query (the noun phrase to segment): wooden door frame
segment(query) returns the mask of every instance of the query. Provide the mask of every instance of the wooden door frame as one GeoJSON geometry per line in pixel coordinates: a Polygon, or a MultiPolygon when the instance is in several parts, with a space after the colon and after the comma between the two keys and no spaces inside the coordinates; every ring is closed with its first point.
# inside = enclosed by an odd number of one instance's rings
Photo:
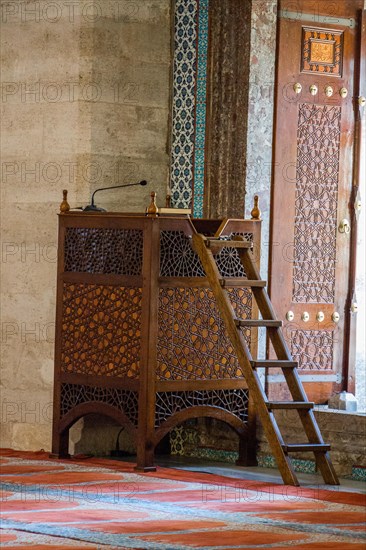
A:
{"type": "MultiPolygon", "coordinates": [[[[361,83],[361,75],[366,71],[366,40],[361,41],[361,27],[365,32],[366,24],[365,10],[362,5],[364,0],[346,0],[342,5],[342,18],[355,17],[355,11],[359,12],[357,18],[359,31],[356,38],[358,42],[357,51],[361,53],[359,59],[355,58],[355,95],[354,99],[355,123],[353,145],[354,149],[353,160],[353,181],[352,190],[348,204],[348,213],[352,229],[350,237],[348,282],[346,292],[344,327],[342,333],[343,343],[342,389],[355,393],[355,357],[356,325],[357,313],[352,311],[352,305],[355,301],[356,261],[357,243],[357,213],[354,206],[358,190],[358,183],[361,171],[360,147],[361,141],[361,116],[358,98],[363,90],[362,96],[366,94],[366,87],[365,78],[361,83]]],[[[273,169],[271,181],[270,212],[270,234],[269,267],[269,282],[272,278],[274,269],[273,263],[274,249],[273,236],[274,232],[276,157],[276,146],[275,139],[278,126],[278,114],[277,105],[281,91],[279,85],[280,24],[281,20],[278,16],[277,25],[276,56],[275,89],[274,94],[274,112],[272,162],[273,169]]],[[[303,13],[308,13],[306,6],[306,0],[278,0],[278,13],[287,9],[292,12],[295,6],[305,6],[303,13]]],[[[326,11],[327,3],[323,0],[317,2],[318,16],[334,16],[336,12],[330,13],[326,11]]],[[[267,341],[267,354],[269,354],[269,346],[267,341]]],[[[315,14],[313,25],[317,23],[315,14]]],[[[328,6],[335,4],[329,1],[328,6]]]]}
{"type": "Polygon", "coordinates": [[[356,384],[356,374],[355,370],[356,360],[357,311],[354,310],[354,305],[357,304],[356,295],[356,276],[357,254],[358,228],[358,216],[359,212],[356,205],[362,174],[362,163],[361,159],[363,134],[362,115],[363,108],[358,100],[362,96],[366,97],[366,10],[364,9],[359,12],[358,25],[360,30],[358,34],[358,46],[359,58],[355,64],[355,97],[354,104],[355,116],[354,149],[353,183],[349,206],[349,210],[351,225],[350,260],[348,293],[346,303],[346,310],[348,314],[345,320],[345,335],[344,356],[343,360],[345,377],[345,385],[344,389],[349,392],[355,394],[356,384]]]}

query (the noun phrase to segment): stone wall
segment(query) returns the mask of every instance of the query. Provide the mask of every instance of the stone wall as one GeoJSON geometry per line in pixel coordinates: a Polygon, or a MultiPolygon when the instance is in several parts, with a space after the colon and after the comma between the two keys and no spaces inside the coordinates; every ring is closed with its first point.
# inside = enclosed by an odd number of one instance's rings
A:
{"type": "MultiPolygon", "coordinates": [[[[330,410],[325,407],[317,407],[314,413],[324,440],[331,445],[331,457],[337,474],[341,477],[352,477],[356,468],[362,471],[363,480],[366,467],[365,449],[366,445],[366,415],[341,411],[330,410]]],[[[233,463],[238,459],[239,437],[226,423],[208,418],[200,418],[188,421],[172,430],[169,435],[171,454],[181,456],[207,459],[207,460],[233,463]]],[[[109,419],[90,416],[80,420],[75,426],[71,433],[70,451],[77,453],[90,453],[98,455],[108,455],[111,449],[114,449],[119,428],[109,419]]],[[[298,415],[295,411],[276,411],[276,418],[284,439],[288,443],[302,443],[306,441],[298,415]]],[[[257,435],[258,443],[258,466],[269,467],[277,467],[269,445],[260,425],[258,425],[257,435]]],[[[315,470],[314,454],[310,453],[292,453],[296,471],[313,473],[315,470]]],[[[120,449],[135,454],[135,448],[127,433],[122,432],[119,439],[120,449]]]]}
{"type": "Polygon", "coordinates": [[[161,204],[165,202],[169,164],[168,149],[169,87],[171,54],[170,31],[170,0],[107,0],[92,2],[42,2],[10,2],[3,6],[1,28],[2,78],[2,155],[1,164],[2,200],[1,223],[3,234],[1,266],[2,276],[1,298],[2,302],[1,445],[18,449],[50,449],[51,435],[56,267],[57,217],[63,189],[68,188],[70,206],[84,205],[89,202],[91,192],[98,187],[147,179],[150,186],[95,195],[99,205],[115,210],[142,211],[149,202],[149,190],[156,190],[161,204]]]}
{"type": "MultiPolygon", "coordinates": [[[[316,408],[314,413],[324,440],[331,445],[331,457],[337,474],[342,477],[351,477],[357,467],[364,472],[366,468],[365,450],[366,446],[366,415],[322,408],[316,408]]],[[[220,421],[208,419],[197,419],[174,429],[170,434],[172,454],[208,459],[217,461],[234,462],[238,459],[239,438],[232,429],[220,421]]],[[[290,443],[305,443],[306,439],[298,415],[295,411],[276,411],[276,418],[285,442],[290,443]]],[[[257,456],[259,465],[266,467],[277,467],[268,442],[259,424],[257,433],[258,445],[258,451],[257,456]]],[[[315,472],[314,453],[293,453],[294,465],[298,471],[309,472],[315,472]]]]}
{"type": "Polygon", "coordinates": [[[259,204],[262,214],[262,236],[261,273],[263,278],[267,280],[268,266],[269,238],[270,208],[272,161],[273,116],[274,102],[275,70],[277,20],[277,0],[252,0],[249,89],[248,114],[247,159],[246,200],[246,217],[250,218],[250,212],[253,206],[253,198],[255,194],[259,194],[259,204]]]}
{"type": "MultiPolygon", "coordinates": [[[[321,407],[314,409],[314,414],[325,442],[331,444],[331,456],[334,467],[339,476],[347,477],[352,475],[352,469],[358,466],[366,468],[366,459],[365,455],[366,441],[366,415],[341,411],[330,410],[321,407]]],[[[281,430],[284,440],[288,443],[305,443],[305,438],[300,436],[303,433],[300,421],[295,411],[276,411],[276,418],[281,430]]],[[[264,456],[271,454],[268,443],[260,430],[258,434],[260,451],[259,452],[259,461],[264,456]]],[[[314,460],[314,455],[311,453],[293,453],[293,457],[305,461],[314,460]]]]}

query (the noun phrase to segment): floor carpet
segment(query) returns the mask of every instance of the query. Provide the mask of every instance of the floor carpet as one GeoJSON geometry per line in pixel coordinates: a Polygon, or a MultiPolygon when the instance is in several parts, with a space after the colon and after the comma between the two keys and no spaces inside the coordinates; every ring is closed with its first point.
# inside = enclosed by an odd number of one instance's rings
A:
{"type": "Polygon", "coordinates": [[[2,450],[0,454],[1,494],[1,549],[66,550],[73,548],[81,550],[114,549],[187,550],[197,548],[208,550],[270,549],[277,550],[365,550],[365,494],[336,490],[325,490],[321,487],[296,488],[282,485],[165,468],[160,468],[154,473],[139,474],[134,471],[132,464],[101,459],[69,460],[51,460],[46,453],[31,453],[2,450]]]}

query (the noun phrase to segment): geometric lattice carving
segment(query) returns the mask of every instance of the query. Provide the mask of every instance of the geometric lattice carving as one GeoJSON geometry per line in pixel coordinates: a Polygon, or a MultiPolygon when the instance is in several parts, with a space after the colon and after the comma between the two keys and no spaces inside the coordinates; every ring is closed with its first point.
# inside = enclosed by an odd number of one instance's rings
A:
{"type": "Polygon", "coordinates": [[[165,277],[204,277],[205,273],[198,255],[194,251],[192,247],[192,239],[188,238],[182,231],[160,231],[160,276],[165,277]]]}
{"type": "Polygon", "coordinates": [[[138,378],[140,362],[141,332],[141,306],[142,290],[138,288],[123,287],[88,284],[64,283],[63,300],[61,358],[61,368],[63,372],[99,376],[121,377],[138,378]]]}
{"type": "MultiPolygon", "coordinates": [[[[192,239],[188,237],[181,231],[162,231],[160,237],[160,276],[165,277],[205,277],[204,269],[198,256],[192,247],[192,239]]],[[[224,248],[215,255],[216,264],[220,273],[223,277],[246,277],[245,271],[239,257],[238,250],[234,248],[224,248]]],[[[239,234],[245,237],[248,241],[253,242],[253,233],[239,234]]],[[[220,240],[229,240],[232,235],[240,235],[236,233],[229,236],[224,237],[220,240]]]]}
{"type": "MultiPolygon", "coordinates": [[[[243,373],[239,365],[231,343],[217,308],[216,301],[210,289],[198,288],[163,288],[159,293],[157,363],[157,379],[181,380],[222,379],[243,377],[243,373]]],[[[252,304],[252,297],[250,289],[229,289],[230,298],[238,318],[251,318],[252,304]]],[[[250,346],[250,330],[243,331],[250,346]]]]}
{"type": "Polygon", "coordinates": [[[333,366],[333,348],[334,340],[332,331],[310,330],[306,331],[302,330],[293,330],[291,333],[291,350],[294,361],[298,361],[300,370],[330,370],[333,366]]]}
{"type": "Polygon", "coordinates": [[[337,214],[340,140],[340,126],[341,108],[336,106],[324,106],[301,104],[299,108],[298,131],[297,143],[298,147],[296,178],[295,221],[293,271],[293,301],[304,303],[334,303],[335,281],[337,214]]]}
{"type": "Polygon", "coordinates": [[[78,405],[90,402],[107,404],[123,412],[136,427],[138,423],[138,393],[133,391],[114,388],[89,386],[65,383],[61,385],[61,418],[74,407],[78,405]]]}
{"type": "Polygon", "coordinates": [[[140,275],[142,271],[143,245],[143,232],[139,230],[92,228],[67,228],[65,240],[65,265],[64,270],[67,272],[81,272],[126,275],[140,275]]]}
{"type": "Polygon", "coordinates": [[[330,76],[342,76],[343,40],[343,31],[324,29],[317,29],[304,27],[302,34],[302,56],[301,71],[304,73],[313,73],[324,74],[330,76]]]}
{"type": "Polygon", "coordinates": [[[240,388],[241,389],[213,390],[197,390],[169,392],[160,392],[156,393],[155,428],[158,428],[165,421],[173,415],[183,410],[196,406],[208,406],[221,408],[237,416],[242,422],[246,423],[248,419],[248,390],[240,388]]]}
{"type": "MultiPolygon", "coordinates": [[[[215,255],[215,260],[220,274],[224,277],[232,278],[237,277],[246,277],[245,271],[239,256],[238,249],[232,248],[223,248],[219,253],[215,255]]],[[[233,233],[226,237],[223,237],[219,240],[230,240],[233,236],[239,236],[243,237],[249,242],[253,242],[253,233],[247,233],[244,234],[240,233],[233,233]]]]}

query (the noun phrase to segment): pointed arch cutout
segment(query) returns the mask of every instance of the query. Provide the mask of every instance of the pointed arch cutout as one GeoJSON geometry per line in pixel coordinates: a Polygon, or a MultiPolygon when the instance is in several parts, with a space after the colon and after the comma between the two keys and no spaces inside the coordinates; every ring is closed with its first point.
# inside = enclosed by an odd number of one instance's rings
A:
{"type": "Polygon", "coordinates": [[[137,438],[137,427],[134,426],[124,412],[108,404],[88,402],[89,403],[83,403],[76,406],[61,419],[59,427],[60,434],[61,434],[67,431],[81,418],[90,414],[101,414],[114,420],[128,431],[135,442],[137,438]]]}
{"type": "Polygon", "coordinates": [[[154,445],[156,446],[163,437],[176,426],[189,419],[194,418],[209,417],[224,422],[234,429],[235,432],[241,437],[249,435],[249,430],[247,425],[235,415],[222,409],[210,406],[195,406],[179,412],[173,415],[160,426],[155,432],[154,445]]]}

